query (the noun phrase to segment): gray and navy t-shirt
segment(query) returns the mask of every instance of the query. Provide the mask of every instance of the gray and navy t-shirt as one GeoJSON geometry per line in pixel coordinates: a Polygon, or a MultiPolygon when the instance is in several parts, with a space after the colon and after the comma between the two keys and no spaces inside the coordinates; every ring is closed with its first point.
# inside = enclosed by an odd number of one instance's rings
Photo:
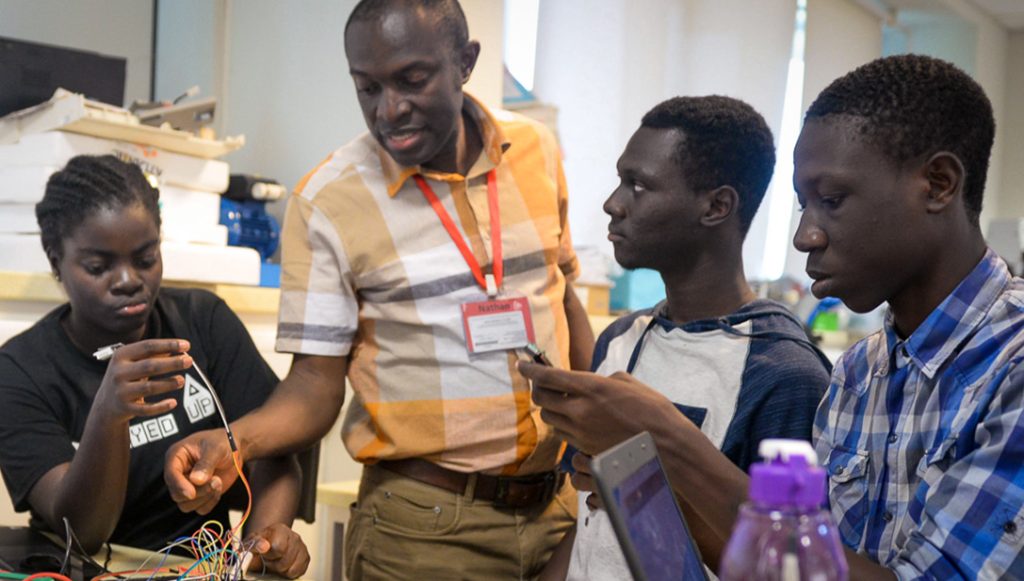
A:
{"type": "MultiPolygon", "coordinates": [[[[625,371],[668,397],[729,459],[744,471],[756,460],[759,441],[768,438],[810,439],[815,412],[829,381],[832,366],[808,338],[802,325],[784,306],[772,301],[757,299],[729,316],[677,325],[665,316],[666,303],[619,318],[600,335],[595,348],[592,367],[600,376],[625,371]]],[[[581,494],[576,536],[568,579],[629,579],[629,573],[606,512],[586,507],[586,494],[581,494]]]]}

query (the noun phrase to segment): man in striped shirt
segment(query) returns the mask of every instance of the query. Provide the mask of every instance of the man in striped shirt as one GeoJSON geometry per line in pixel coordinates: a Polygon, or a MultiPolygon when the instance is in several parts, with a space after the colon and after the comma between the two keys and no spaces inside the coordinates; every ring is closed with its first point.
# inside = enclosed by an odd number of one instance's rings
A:
{"type": "MultiPolygon", "coordinates": [[[[290,201],[284,224],[281,297],[277,349],[296,354],[291,371],[265,406],[237,423],[235,430],[244,457],[258,457],[312,442],[329,430],[343,402],[346,376],[355,394],[344,421],[343,440],[352,457],[366,465],[345,536],[345,560],[348,579],[521,579],[535,576],[575,515],[575,491],[555,469],[563,445],[531,400],[530,385],[516,370],[517,349],[530,338],[560,367],[587,368],[594,341],[588,321],[570,285],[578,270],[567,223],[567,195],[558,149],[551,133],[538,123],[508,112],[492,112],[461,90],[474,68],[480,44],[469,40],[465,18],[457,1],[364,0],[357,5],[346,24],[345,45],[349,68],[369,131],[336,151],[302,180],[290,201]]],[[[169,471],[181,498],[190,501],[196,494],[182,478],[198,453],[184,445],[169,471]]],[[[209,452],[193,472],[191,483],[205,483],[209,452]]],[[[218,475],[227,478],[226,463],[219,464],[218,475]]]]}
{"type": "MultiPolygon", "coordinates": [[[[992,108],[980,85],[950,63],[917,54],[878,59],[833,82],[812,104],[795,151],[795,184],[803,212],[794,245],[809,254],[807,267],[816,297],[836,296],[857,312],[889,303],[884,329],[855,345],[839,361],[815,421],[816,449],[829,474],[829,499],[847,554],[851,579],[1024,579],[1024,394],[1024,281],[1011,276],[1004,262],[987,248],[978,223],[994,128],[992,108]]],[[[524,374],[551,389],[535,389],[535,398],[556,427],[581,449],[600,451],[642,429],[651,429],[677,492],[724,543],[746,494],[747,480],[663,398],[630,377],[608,380],[522,365],[524,374]],[[614,391],[618,403],[612,418],[599,403],[614,391]],[[579,416],[567,415],[565,402],[575,400],[579,416]]]]}

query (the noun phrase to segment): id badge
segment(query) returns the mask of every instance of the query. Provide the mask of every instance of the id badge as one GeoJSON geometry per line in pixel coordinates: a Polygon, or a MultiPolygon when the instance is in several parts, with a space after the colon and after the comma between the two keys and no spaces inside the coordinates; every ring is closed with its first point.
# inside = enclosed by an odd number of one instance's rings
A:
{"type": "Polygon", "coordinates": [[[535,341],[529,305],[526,297],[505,298],[487,299],[462,303],[461,307],[467,348],[470,353],[480,353],[499,350],[520,349],[535,341]]]}

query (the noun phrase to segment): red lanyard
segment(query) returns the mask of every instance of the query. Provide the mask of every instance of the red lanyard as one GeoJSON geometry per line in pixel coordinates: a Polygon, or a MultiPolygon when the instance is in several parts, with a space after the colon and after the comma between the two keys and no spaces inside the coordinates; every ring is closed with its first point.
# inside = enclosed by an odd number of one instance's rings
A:
{"type": "MultiPolygon", "coordinates": [[[[464,258],[479,285],[491,294],[492,289],[488,288],[487,281],[475,256],[467,245],[458,229],[430,186],[421,175],[415,175],[414,179],[442,223],[464,258]]],[[[503,276],[503,268],[500,220],[496,181],[496,170],[492,169],[487,176],[489,215],[490,213],[493,274],[496,289],[501,288],[503,276]]]]}

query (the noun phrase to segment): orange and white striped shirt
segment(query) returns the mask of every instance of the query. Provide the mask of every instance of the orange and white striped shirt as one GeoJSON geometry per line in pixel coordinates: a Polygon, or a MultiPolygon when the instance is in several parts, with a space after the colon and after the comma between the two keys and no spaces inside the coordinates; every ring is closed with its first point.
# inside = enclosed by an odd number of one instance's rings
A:
{"type": "Polygon", "coordinates": [[[566,283],[579,273],[567,222],[567,193],[558,149],[552,134],[539,123],[505,111],[492,112],[466,94],[464,109],[474,118],[483,136],[484,150],[466,176],[399,166],[368,132],[338,150],[303,179],[290,199],[283,228],[282,289],[276,349],[284,352],[349,357],[348,378],[356,394],[343,423],[343,441],[355,460],[370,463],[383,459],[422,458],[456,471],[504,474],[528,474],[553,469],[561,446],[531,400],[529,383],[515,371],[515,352],[467,353],[459,305],[483,293],[447,231],[411,177],[419,173],[428,181],[485,271],[491,270],[491,235],[486,174],[496,167],[504,264],[504,291],[524,296],[529,300],[537,344],[555,361],[568,368],[569,336],[563,301],[566,283]]]}

